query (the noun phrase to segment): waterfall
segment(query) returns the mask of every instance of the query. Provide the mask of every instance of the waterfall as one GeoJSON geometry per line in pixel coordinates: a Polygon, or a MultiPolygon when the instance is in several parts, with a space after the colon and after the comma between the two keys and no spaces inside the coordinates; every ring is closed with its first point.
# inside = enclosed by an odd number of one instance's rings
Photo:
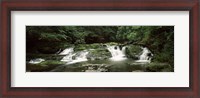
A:
{"type": "Polygon", "coordinates": [[[108,49],[112,56],[110,59],[116,61],[118,61],[126,59],[125,51],[126,47],[122,47],[122,49],[120,49],[120,47],[115,45],[111,46],[108,46],[107,44],[107,49],[108,49]]]}
{"type": "MultiPolygon", "coordinates": [[[[67,63],[65,64],[71,64],[81,62],[88,61],[87,57],[89,53],[89,51],[94,50],[92,49],[84,50],[76,52],[74,52],[74,48],[70,47],[72,48],[67,48],[60,53],[59,55],[66,55],[60,60],[67,63]]],[[[113,56],[110,59],[110,60],[115,61],[119,61],[127,59],[125,52],[126,48],[126,46],[121,47],[118,45],[106,45],[106,47],[111,54],[113,56]]],[[[150,63],[151,61],[151,59],[153,55],[150,50],[146,47],[142,47],[142,51],[140,56],[138,58],[140,59],[134,62],[145,63],[150,63]]]]}
{"type": "Polygon", "coordinates": [[[144,47],[144,49],[142,46],[142,50],[143,50],[141,55],[139,56],[139,60],[135,61],[138,62],[150,63],[151,61],[151,59],[153,55],[148,48],[144,47]]]}
{"type": "Polygon", "coordinates": [[[90,53],[86,50],[82,51],[79,52],[74,54],[74,59],[70,62],[66,63],[68,64],[71,64],[79,62],[88,61],[87,58],[87,54],[90,53]]]}
{"type": "Polygon", "coordinates": [[[80,62],[87,61],[87,54],[90,53],[86,50],[85,50],[75,53],[74,52],[73,48],[68,48],[66,49],[62,52],[60,52],[67,55],[65,56],[61,59],[61,61],[66,62],[68,63],[66,64],[71,64],[80,62]]]}
{"type": "Polygon", "coordinates": [[[61,53],[60,51],[59,55],[66,55],[73,52],[73,48],[68,48],[64,49],[61,53]]]}
{"type": "Polygon", "coordinates": [[[73,56],[77,55],[74,53],[70,53],[68,54],[61,59],[61,61],[66,62],[72,62],[73,60],[73,56]]]}

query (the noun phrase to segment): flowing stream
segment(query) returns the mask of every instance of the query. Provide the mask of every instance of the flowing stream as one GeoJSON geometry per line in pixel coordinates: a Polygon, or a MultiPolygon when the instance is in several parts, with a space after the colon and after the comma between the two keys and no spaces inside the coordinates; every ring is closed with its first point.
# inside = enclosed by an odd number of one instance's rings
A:
{"type": "Polygon", "coordinates": [[[139,60],[135,61],[137,62],[144,63],[150,63],[153,55],[148,48],[144,47],[142,47],[142,51],[143,50],[141,55],[139,56],[139,60]]]}
{"type": "MultiPolygon", "coordinates": [[[[52,70],[52,71],[56,71],[61,72],[59,71],[78,72],[123,72],[136,70],[131,67],[132,66],[134,66],[146,64],[151,62],[151,57],[152,59],[153,55],[149,49],[145,47],[141,47],[142,50],[141,53],[137,54],[138,60],[130,58],[128,58],[126,54],[126,50],[128,46],[122,46],[124,47],[117,45],[105,45],[107,46],[103,48],[106,50],[107,49],[108,51],[106,52],[110,52],[111,56],[110,58],[97,60],[97,59],[88,59],[88,57],[92,56],[88,54],[93,53],[92,51],[95,51],[95,49],[88,49],[80,51],[77,51],[75,52],[73,47],[67,48],[58,54],[65,56],[59,61],[65,62],[65,64],[61,66],[59,66],[52,70]]],[[[37,64],[42,62],[46,60],[42,59],[43,58],[37,58],[29,61],[30,64],[37,64]]],[[[141,68],[140,70],[142,70],[141,68]]]]}
{"type": "MultiPolygon", "coordinates": [[[[59,55],[65,55],[62,59],[61,61],[66,62],[68,63],[66,64],[71,64],[81,62],[88,61],[87,56],[89,52],[89,50],[85,50],[77,52],[74,52],[74,48],[70,47],[71,48],[67,48],[60,53],[59,55]]],[[[126,50],[126,46],[124,46],[120,48],[120,46],[116,45],[107,45],[106,44],[107,48],[111,54],[113,56],[110,59],[110,60],[115,61],[121,61],[127,59],[125,51],[126,50]]],[[[139,59],[136,62],[150,63],[151,62],[152,54],[148,48],[144,47],[142,47],[142,51],[140,57],[139,55],[139,59]]]]}
{"type": "Polygon", "coordinates": [[[71,48],[67,48],[58,54],[61,55],[67,55],[73,52],[74,51],[72,47],[71,48]]]}

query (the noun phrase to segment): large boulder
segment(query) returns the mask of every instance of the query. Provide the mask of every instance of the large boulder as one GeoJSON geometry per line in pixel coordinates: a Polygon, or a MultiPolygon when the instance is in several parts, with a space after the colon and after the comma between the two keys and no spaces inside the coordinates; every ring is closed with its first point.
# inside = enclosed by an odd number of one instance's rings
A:
{"type": "Polygon", "coordinates": [[[98,49],[90,50],[89,54],[87,55],[87,59],[90,60],[103,60],[108,59],[112,57],[110,52],[105,48],[102,48],[98,49]]]}
{"type": "Polygon", "coordinates": [[[126,46],[126,56],[129,58],[131,58],[135,60],[138,60],[140,55],[141,55],[142,51],[141,47],[137,45],[130,45],[126,46]]]}

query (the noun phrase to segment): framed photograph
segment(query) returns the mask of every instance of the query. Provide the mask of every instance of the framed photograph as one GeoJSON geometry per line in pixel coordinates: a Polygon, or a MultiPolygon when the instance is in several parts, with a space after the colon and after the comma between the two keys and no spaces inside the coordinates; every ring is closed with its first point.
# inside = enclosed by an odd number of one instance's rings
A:
{"type": "Polygon", "coordinates": [[[165,97],[176,98],[200,98],[199,87],[199,33],[199,0],[172,0],[114,0],[103,1],[97,0],[93,1],[89,0],[70,0],[46,1],[48,0],[36,1],[11,0],[1,2],[1,30],[0,34],[1,48],[1,58],[0,62],[1,68],[1,97],[81,97],[115,97],[154,98],[156,97],[161,98],[165,97]]]}

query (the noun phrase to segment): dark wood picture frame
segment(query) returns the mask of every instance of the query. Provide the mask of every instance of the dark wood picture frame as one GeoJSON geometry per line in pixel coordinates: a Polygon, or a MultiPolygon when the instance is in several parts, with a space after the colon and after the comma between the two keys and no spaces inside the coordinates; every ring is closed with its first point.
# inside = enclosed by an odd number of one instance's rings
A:
{"type": "Polygon", "coordinates": [[[200,79],[199,54],[200,56],[199,49],[199,0],[83,0],[48,0],[50,1],[44,0],[5,0],[1,2],[1,12],[0,41],[1,45],[0,60],[0,69],[1,67],[0,74],[1,79],[0,92],[0,97],[15,97],[19,98],[34,97],[42,97],[40,98],[48,97],[46,98],[53,97],[81,97],[79,98],[86,97],[84,98],[93,97],[119,97],[123,98],[127,97],[142,98],[188,98],[200,98],[200,79]],[[190,87],[130,87],[61,87],[63,88],[55,87],[11,87],[11,47],[12,49],[11,42],[11,11],[61,11],[59,10],[67,11],[189,11],[190,13],[190,59],[190,87]]]}

